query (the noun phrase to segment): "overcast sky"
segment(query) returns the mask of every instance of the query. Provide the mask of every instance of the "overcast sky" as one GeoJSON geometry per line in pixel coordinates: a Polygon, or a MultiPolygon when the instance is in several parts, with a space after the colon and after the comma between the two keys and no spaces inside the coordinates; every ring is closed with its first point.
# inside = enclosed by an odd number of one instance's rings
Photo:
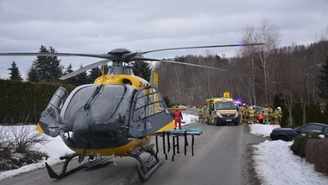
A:
{"type": "MultiPolygon", "coordinates": [[[[199,0],[163,0],[159,1],[149,0],[50,0],[0,0],[0,52],[38,52],[41,45],[52,46],[59,52],[70,52],[103,54],[115,48],[123,47],[134,51],[172,47],[239,43],[243,30],[247,24],[257,26],[266,18],[270,23],[278,25],[281,35],[280,46],[289,45],[293,42],[300,44],[308,44],[315,40],[316,35],[320,36],[328,23],[328,0],[199,0]]],[[[0,78],[8,77],[8,70],[13,60],[17,63],[24,79],[35,57],[0,57],[0,78]]],[[[167,51],[150,54],[146,57],[162,58],[190,54],[205,54],[205,49],[197,50],[180,50],[172,52],[167,51]]],[[[75,57],[62,57],[62,64],[66,67],[71,63],[76,70],[81,64],[86,65],[99,60],[98,59],[75,57]]],[[[235,54],[236,48],[209,49],[210,53],[225,54],[230,57],[235,54]]]]}

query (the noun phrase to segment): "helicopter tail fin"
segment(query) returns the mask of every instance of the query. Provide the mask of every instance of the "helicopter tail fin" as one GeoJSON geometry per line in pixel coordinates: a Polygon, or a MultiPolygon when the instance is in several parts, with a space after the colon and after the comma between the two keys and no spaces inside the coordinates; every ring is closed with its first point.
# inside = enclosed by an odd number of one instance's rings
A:
{"type": "Polygon", "coordinates": [[[154,71],[153,70],[151,74],[150,81],[151,85],[156,86],[154,87],[158,87],[158,73],[154,71]]]}
{"type": "MultiPolygon", "coordinates": [[[[158,88],[158,73],[154,71],[152,71],[150,80],[150,84],[158,88]]],[[[153,96],[154,99],[153,100],[154,102],[158,102],[159,100],[158,95],[156,92],[153,96]]],[[[159,103],[155,103],[154,106],[154,107],[156,111],[160,111],[160,107],[159,103]]]]}

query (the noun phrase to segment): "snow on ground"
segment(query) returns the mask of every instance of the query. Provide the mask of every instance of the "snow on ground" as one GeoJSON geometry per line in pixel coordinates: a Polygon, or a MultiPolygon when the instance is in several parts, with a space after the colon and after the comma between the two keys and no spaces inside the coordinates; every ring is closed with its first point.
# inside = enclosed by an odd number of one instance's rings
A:
{"type": "MultiPolygon", "coordinates": [[[[39,144],[37,144],[31,149],[47,153],[49,157],[47,160],[44,160],[34,164],[26,165],[20,168],[3,172],[0,172],[0,180],[17,175],[23,173],[35,170],[41,168],[45,167],[45,162],[47,162],[50,166],[61,163],[63,161],[59,160],[59,157],[68,153],[72,153],[72,151],[64,144],[59,136],[55,138],[49,137],[51,136],[44,135],[44,136],[48,141],[45,145],[39,144]]],[[[24,126],[15,126],[18,132],[20,128],[21,129],[26,128],[24,129],[29,129],[30,132],[38,132],[35,130],[36,126],[34,125],[26,125],[24,126]]],[[[9,126],[1,126],[5,128],[8,127],[9,129],[9,126]]]]}
{"type": "MultiPolygon", "coordinates": [[[[69,153],[70,153],[74,152],[68,148],[63,142],[59,136],[55,138],[49,137],[51,136],[44,135],[48,141],[45,145],[40,144],[36,144],[32,149],[47,153],[49,156],[48,160],[41,161],[37,163],[24,166],[18,169],[6,171],[4,172],[0,172],[0,181],[5,178],[12,177],[19,174],[24,173],[45,167],[45,162],[46,162],[51,166],[58,164],[62,162],[59,158],[59,157],[69,153]]],[[[198,116],[183,113],[183,118],[182,122],[183,126],[186,125],[193,123],[198,121],[198,116]]],[[[26,126],[14,126],[18,130],[24,128],[29,127],[31,133],[33,132],[37,132],[35,129],[36,125],[30,125],[26,126]]],[[[9,126],[0,126],[4,128],[8,127],[9,129],[9,126]]]]}
{"type": "Polygon", "coordinates": [[[270,136],[271,131],[276,128],[280,128],[280,125],[275,125],[259,124],[251,124],[249,125],[250,129],[250,133],[255,135],[267,137],[268,136],[270,136]]]}
{"type": "Polygon", "coordinates": [[[188,106],[183,105],[179,105],[178,108],[188,108],[188,106]]]}
{"type": "Polygon", "coordinates": [[[183,118],[182,123],[183,126],[186,125],[193,123],[198,122],[198,116],[193,115],[189,114],[182,113],[183,118]]]}
{"type": "Polygon", "coordinates": [[[321,173],[315,171],[313,165],[307,162],[303,159],[293,154],[289,147],[293,142],[275,141],[269,141],[267,140],[257,145],[254,145],[255,150],[254,152],[255,170],[259,177],[265,185],[282,185],[286,184],[299,185],[328,185],[328,177],[321,173]]]}

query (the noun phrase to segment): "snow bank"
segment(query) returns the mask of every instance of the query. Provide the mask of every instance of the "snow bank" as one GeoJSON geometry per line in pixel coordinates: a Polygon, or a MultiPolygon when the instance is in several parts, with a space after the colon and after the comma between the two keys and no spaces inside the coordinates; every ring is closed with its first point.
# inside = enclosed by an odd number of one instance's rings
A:
{"type": "Polygon", "coordinates": [[[183,127],[185,125],[191,124],[197,122],[198,122],[198,116],[196,116],[189,114],[182,113],[183,118],[182,123],[183,127]]]}
{"type": "MultiPolygon", "coordinates": [[[[44,136],[48,141],[45,145],[39,144],[34,145],[32,149],[35,150],[47,153],[49,157],[47,160],[44,160],[34,164],[26,165],[20,168],[3,172],[0,172],[0,180],[20,174],[35,170],[41,168],[45,167],[45,162],[47,162],[50,166],[58,164],[62,162],[59,158],[61,156],[72,152],[63,142],[59,136],[55,138],[49,137],[51,136],[44,135],[44,136]]],[[[24,126],[14,126],[17,130],[21,129],[25,127],[30,127],[28,128],[31,132],[37,132],[35,129],[36,125],[26,125],[24,126]]],[[[8,127],[9,129],[9,126],[1,126],[4,127],[8,127]]]]}
{"type": "Polygon", "coordinates": [[[253,158],[255,162],[255,170],[259,177],[265,185],[281,185],[285,184],[302,185],[328,185],[328,177],[323,174],[316,172],[313,165],[307,162],[303,159],[293,154],[289,147],[293,142],[275,141],[270,141],[266,140],[264,142],[254,146],[255,149],[253,158]]]}
{"type": "Polygon", "coordinates": [[[273,129],[278,128],[280,128],[280,125],[274,125],[258,124],[251,124],[249,125],[250,131],[250,133],[255,135],[262,136],[266,137],[269,136],[273,129]]]}

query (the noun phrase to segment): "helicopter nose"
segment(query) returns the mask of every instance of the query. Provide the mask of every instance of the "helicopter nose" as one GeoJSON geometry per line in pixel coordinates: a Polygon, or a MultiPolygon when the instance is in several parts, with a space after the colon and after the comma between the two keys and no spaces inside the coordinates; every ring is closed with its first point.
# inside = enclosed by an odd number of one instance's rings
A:
{"type": "Polygon", "coordinates": [[[73,129],[74,138],[78,140],[84,144],[82,145],[87,145],[88,141],[88,137],[89,133],[88,131],[89,125],[88,116],[85,114],[80,114],[76,116],[74,120],[73,129]]]}
{"type": "Polygon", "coordinates": [[[93,122],[89,115],[91,115],[83,113],[78,113],[80,114],[74,118],[76,118],[74,122],[73,129],[74,137],[77,142],[75,143],[79,143],[79,147],[81,148],[85,148],[94,149],[106,147],[112,147],[117,144],[116,140],[124,139],[124,134],[120,131],[122,123],[120,122],[115,121],[115,123],[109,123],[105,121],[103,121],[99,123],[100,120],[97,121],[97,124],[93,122]]]}

